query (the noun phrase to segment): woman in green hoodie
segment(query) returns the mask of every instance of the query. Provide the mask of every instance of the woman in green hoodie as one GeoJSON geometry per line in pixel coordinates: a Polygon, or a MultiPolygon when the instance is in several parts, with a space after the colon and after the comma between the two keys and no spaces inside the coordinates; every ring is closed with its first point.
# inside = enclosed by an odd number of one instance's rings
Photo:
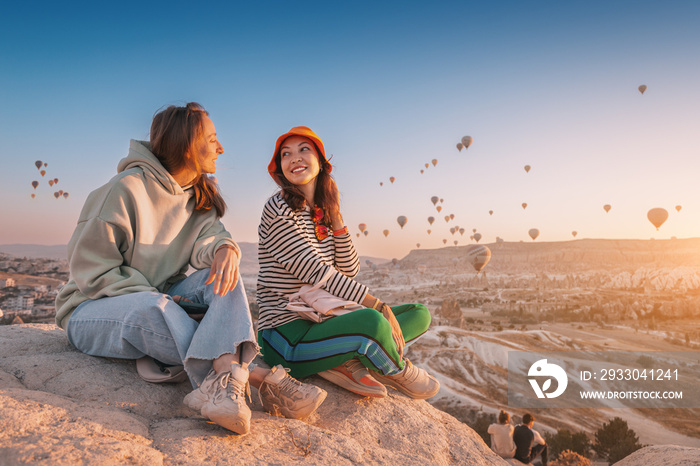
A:
{"type": "Polygon", "coordinates": [[[167,365],[183,365],[195,389],[185,397],[185,403],[213,421],[239,434],[248,433],[251,413],[244,398],[248,382],[257,386],[265,409],[295,418],[308,417],[323,401],[327,393],[316,386],[301,383],[290,377],[282,366],[265,369],[251,365],[258,349],[243,283],[239,278],[240,250],[220,220],[227,209],[217,186],[208,175],[216,171],[216,159],[225,151],[217,139],[215,127],[204,108],[194,102],[182,107],[171,106],[154,115],[149,142],[131,140],[129,155],[120,161],[117,175],[88,196],[68,247],[71,278],[56,298],[57,324],[66,330],[71,344],[84,353],[96,356],[137,359],[147,355],[167,365]],[[209,308],[199,321],[193,319],[178,303],[203,303],[209,308]],[[198,270],[188,276],[184,275],[190,266],[198,270]]]}

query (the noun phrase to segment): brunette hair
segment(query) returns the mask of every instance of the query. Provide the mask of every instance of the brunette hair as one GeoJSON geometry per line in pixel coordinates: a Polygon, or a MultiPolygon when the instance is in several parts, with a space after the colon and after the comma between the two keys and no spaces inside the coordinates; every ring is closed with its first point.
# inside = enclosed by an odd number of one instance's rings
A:
{"type": "MultiPolygon", "coordinates": [[[[319,162],[320,170],[317,176],[314,197],[315,204],[322,210],[323,216],[321,223],[331,228],[332,209],[336,209],[339,203],[338,192],[333,178],[326,166],[327,162],[325,163],[317,146],[314,144],[319,162]]],[[[306,200],[301,190],[295,185],[285,178],[281,166],[281,150],[275,154],[275,160],[277,166],[273,177],[281,189],[281,193],[282,197],[292,210],[297,211],[302,210],[306,204],[306,200]]]]}
{"type": "Polygon", "coordinates": [[[524,424],[529,424],[535,420],[534,416],[529,413],[527,413],[523,415],[522,422],[524,424]]]}
{"type": "Polygon", "coordinates": [[[196,158],[192,154],[191,148],[203,131],[203,117],[208,116],[208,112],[199,104],[195,102],[189,102],[184,107],[180,107],[172,105],[157,113],[153,119],[150,132],[151,149],[154,154],[169,173],[175,174],[185,169],[189,169],[197,173],[193,187],[195,195],[195,210],[208,210],[215,207],[218,217],[222,217],[226,210],[226,204],[219,192],[217,184],[203,173],[196,158]]]}
{"type": "Polygon", "coordinates": [[[499,424],[506,424],[510,422],[510,417],[509,413],[505,412],[506,411],[501,410],[499,414],[498,419],[499,424]]]}

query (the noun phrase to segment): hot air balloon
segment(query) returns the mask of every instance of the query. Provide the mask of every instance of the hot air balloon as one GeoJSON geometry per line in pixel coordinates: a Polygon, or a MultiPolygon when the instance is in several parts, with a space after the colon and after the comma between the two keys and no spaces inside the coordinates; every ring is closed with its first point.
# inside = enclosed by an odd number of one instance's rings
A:
{"type": "Polygon", "coordinates": [[[478,243],[482,237],[482,235],[478,232],[473,235],[475,241],[478,243]]]}
{"type": "Polygon", "coordinates": [[[63,195],[63,196],[66,200],[69,196],[69,193],[68,192],[64,192],[63,195]]]}
{"type": "Polygon", "coordinates": [[[61,196],[62,196],[64,192],[63,190],[59,190],[58,192],[60,197],[61,196]]]}
{"type": "Polygon", "coordinates": [[[458,151],[461,151],[463,147],[463,145],[460,141],[460,143],[457,143],[456,148],[457,146],[458,151]]]}
{"type": "Polygon", "coordinates": [[[35,199],[34,198],[37,196],[33,193],[31,193],[31,198],[35,199]]]}
{"type": "Polygon", "coordinates": [[[440,198],[439,201],[441,204],[444,202],[444,199],[440,198]]]}
{"type": "Polygon", "coordinates": [[[527,203],[522,203],[521,205],[523,209],[526,209],[527,205],[527,203]]]}
{"type": "Polygon", "coordinates": [[[360,237],[360,233],[357,233],[356,236],[357,237],[359,238],[360,237]]]}
{"type": "Polygon", "coordinates": [[[389,237],[388,236],[390,232],[388,229],[384,229],[386,230],[383,230],[383,233],[385,237],[389,237]]]}
{"type": "Polygon", "coordinates": [[[53,186],[54,182],[53,180],[49,180],[48,182],[49,186],[53,186]]]}
{"type": "Polygon", "coordinates": [[[431,163],[432,163],[433,166],[436,166],[438,162],[438,160],[436,159],[432,159],[431,163]]]}
{"type": "Polygon", "coordinates": [[[437,196],[432,196],[430,199],[434,206],[435,205],[436,205],[439,199],[437,196]]]}
{"type": "Polygon", "coordinates": [[[639,92],[642,94],[646,91],[647,87],[646,85],[640,85],[638,88],[639,92]]]}
{"type": "Polygon", "coordinates": [[[429,223],[431,225],[432,225],[435,219],[435,218],[431,216],[427,219],[429,223]]]}
{"type": "Polygon", "coordinates": [[[445,223],[449,222],[450,219],[449,215],[446,215],[444,218],[444,220],[447,222],[445,223]]]}
{"type": "Polygon", "coordinates": [[[444,239],[442,240],[444,245],[445,244],[447,243],[447,239],[444,239]]]}
{"type": "Polygon", "coordinates": [[[577,231],[572,231],[571,233],[574,238],[577,236],[577,231]]]}
{"type": "Polygon", "coordinates": [[[422,168],[420,171],[421,174],[424,174],[424,170],[422,168]]]}
{"type": "Polygon", "coordinates": [[[459,231],[460,235],[464,236],[462,235],[465,233],[465,229],[464,228],[460,228],[459,231]]]}
{"type": "Polygon", "coordinates": [[[390,182],[393,184],[395,180],[395,177],[391,176],[393,177],[390,177],[390,182]]]}
{"type": "Polygon", "coordinates": [[[477,232],[477,229],[475,228],[473,228],[472,232],[475,233],[477,232]]]}
{"type": "Polygon", "coordinates": [[[363,232],[364,236],[367,236],[368,234],[368,230],[366,230],[363,232]]]}
{"type": "Polygon", "coordinates": [[[654,208],[648,211],[647,216],[648,220],[655,226],[658,232],[659,229],[667,219],[669,214],[666,209],[660,208],[654,208]]]}
{"type": "Polygon", "coordinates": [[[436,209],[438,213],[441,212],[442,208],[441,206],[437,206],[436,209]]]}
{"type": "Polygon", "coordinates": [[[38,187],[39,183],[38,181],[32,181],[31,185],[32,185],[35,190],[38,187]]]}
{"type": "Polygon", "coordinates": [[[681,205],[676,205],[675,208],[677,212],[681,212],[679,211],[683,208],[682,207],[681,205]]]}
{"type": "Polygon", "coordinates": [[[425,167],[426,169],[429,168],[429,163],[425,163],[425,167]]]}
{"type": "Polygon", "coordinates": [[[54,178],[54,184],[56,184],[60,181],[59,180],[58,178],[54,178]]]}
{"type": "Polygon", "coordinates": [[[454,219],[454,214],[450,214],[449,216],[451,220],[454,219]]]}
{"type": "Polygon", "coordinates": [[[45,176],[46,172],[45,170],[41,170],[40,173],[42,177],[45,176]]]}
{"type": "Polygon", "coordinates": [[[610,211],[611,209],[611,205],[609,204],[605,204],[603,207],[606,212],[606,213],[610,211]]]}
{"type": "Polygon", "coordinates": [[[431,234],[431,229],[428,229],[427,232],[429,234],[431,234]]]}
{"type": "Polygon", "coordinates": [[[404,226],[407,222],[407,218],[404,216],[401,216],[397,217],[397,222],[400,226],[402,229],[404,226]]]}
{"type": "Polygon", "coordinates": [[[42,168],[43,162],[41,160],[37,160],[35,163],[35,165],[38,170],[42,168]]]}
{"type": "Polygon", "coordinates": [[[383,182],[378,183],[380,184],[380,187],[383,186],[383,182]]]}
{"type": "Polygon", "coordinates": [[[420,243],[416,243],[416,247],[419,248],[420,248],[420,243]]]}
{"type": "Polygon", "coordinates": [[[367,227],[367,225],[363,223],[360,223],[358,226],[359,230],[364,233],[367,227]]]}
{"type": "Polygon", "coordinates": [[[458,240],[454,240],[453,243],[456,247],[458,244],[458,240]]]}
{"type": "Polygon", "coordinates": [[[528,230],[528,235],[532,238],[533,242],[539,235],[539,230],[535,228],[528,230]]]}
{"type": "Polygon", "coordinates": [[[45,168],[49,165],[45,162],[44,161],[43,165],[45,168]]]}
{"type": "Polygon", "coordinates": [[[59,192],[54,192],[54,196],[57,200],[60,196],[59,192]]]}
{"type": "Polygon", "coordinates": [[[465,136],[461,138],[461,141],[465,149],[466,149],[472,144],[473,140],[474,139],[470,136],[465,136]]]}
{"type": "Polygon", "coordinates": [[[450,232],[453,236],[456,231],[454,227],[450,228],[450,232]]]}
{"type": "Polygon", "coordinates": [[[489,248],[484,245],[471,245],[467,247],[466,254],[467,260],[477,272],[477,274],[482,271],[487,264],[490,260],[491,256],[491,252],[489,248]]]}
{"type": "Polygon", "coordinates": [[[526,165],[525,164],[524,169],[527,172],[525,173],[529,173],[529,172],[531,168],[531,166],[530,165],[526,165]]]}
{"type": "Polygon", "coordinates": [[[493,212],[493,210],[489,210],[489,215],[493,215],[494,210],[493,212]]]}

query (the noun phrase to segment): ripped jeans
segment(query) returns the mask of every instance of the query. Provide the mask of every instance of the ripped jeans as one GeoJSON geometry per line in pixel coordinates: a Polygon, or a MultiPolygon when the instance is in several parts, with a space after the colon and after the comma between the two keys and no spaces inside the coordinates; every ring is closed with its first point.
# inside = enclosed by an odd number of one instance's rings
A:
{"type": "Polygon", "coordinates": [[[94,356],[135,359],[148,355],[166,364],[175,365],[183,364],[194,387],[198,387],[212,368],[212,361],[225,353],[239,354],[241,362],[250,363],[256,356],[258,349],[249,307],[242,280],[239,280],[235,288],[222,297],[213,293],[213,284],[204,285],[210,269],[201,269],[171,286],[166,294],[154,292],[140,292],[119,296],[101,298],[81,303],[72,314],[67,325],[67,333],[70,343],[82,352],[94,356]],[[209,308],[200,323],[195,321],[178,305],[171,299],[175,294],[194,302],[208,304],[209,308]]]}

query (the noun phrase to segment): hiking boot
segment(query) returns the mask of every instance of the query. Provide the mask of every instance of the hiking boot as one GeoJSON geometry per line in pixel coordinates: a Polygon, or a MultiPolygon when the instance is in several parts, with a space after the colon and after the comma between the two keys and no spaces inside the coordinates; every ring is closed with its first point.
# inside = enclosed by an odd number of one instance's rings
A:
{"type": "Polygon", "coordinates": [[[413,365],[408,359],[404,358],[405,366],[403,370],[399,373],[394,375],[383,375],[373,370],[372,375],[380,382],[396,389],[408,396],[415,399],[427,399],[437,394],[440,388],[439,381],[424,370],[413,365]]]}
{"type": "Polygon", "coordinates": [[[329,370],[323,371],[316,374],[323,378],[330,381],[343,388],[359,395],[373,397],[385,397],[387,394],[386,388],[373,377],[359,359],[354,358],[341,365],[329,370]]]}
{"type": "Polygon", "coordinates": [[[248,385],[248,371],[242,368],[239,364],[233,363],[230,371],[217,374],[212,369],[199,388],[186,396],[184,401],[192,410],[201,405],[200,411],[203,416],[220,425],[236,433],[243,435],[248,433],[250,428],[251,411],[246,402],[245,398],[248,385]]]}
{"type": "Polygon", "coordinates": [[[320,388],[310,384],[303,383],[288,375],[289,369],[285,369],[282,365],[276,365],[263,380],[258,390],[260,400],[265,410],[271,414],[284,416],[293,419],[304,419],[314,412],[326,398],[327,392],[320,388]]]}

